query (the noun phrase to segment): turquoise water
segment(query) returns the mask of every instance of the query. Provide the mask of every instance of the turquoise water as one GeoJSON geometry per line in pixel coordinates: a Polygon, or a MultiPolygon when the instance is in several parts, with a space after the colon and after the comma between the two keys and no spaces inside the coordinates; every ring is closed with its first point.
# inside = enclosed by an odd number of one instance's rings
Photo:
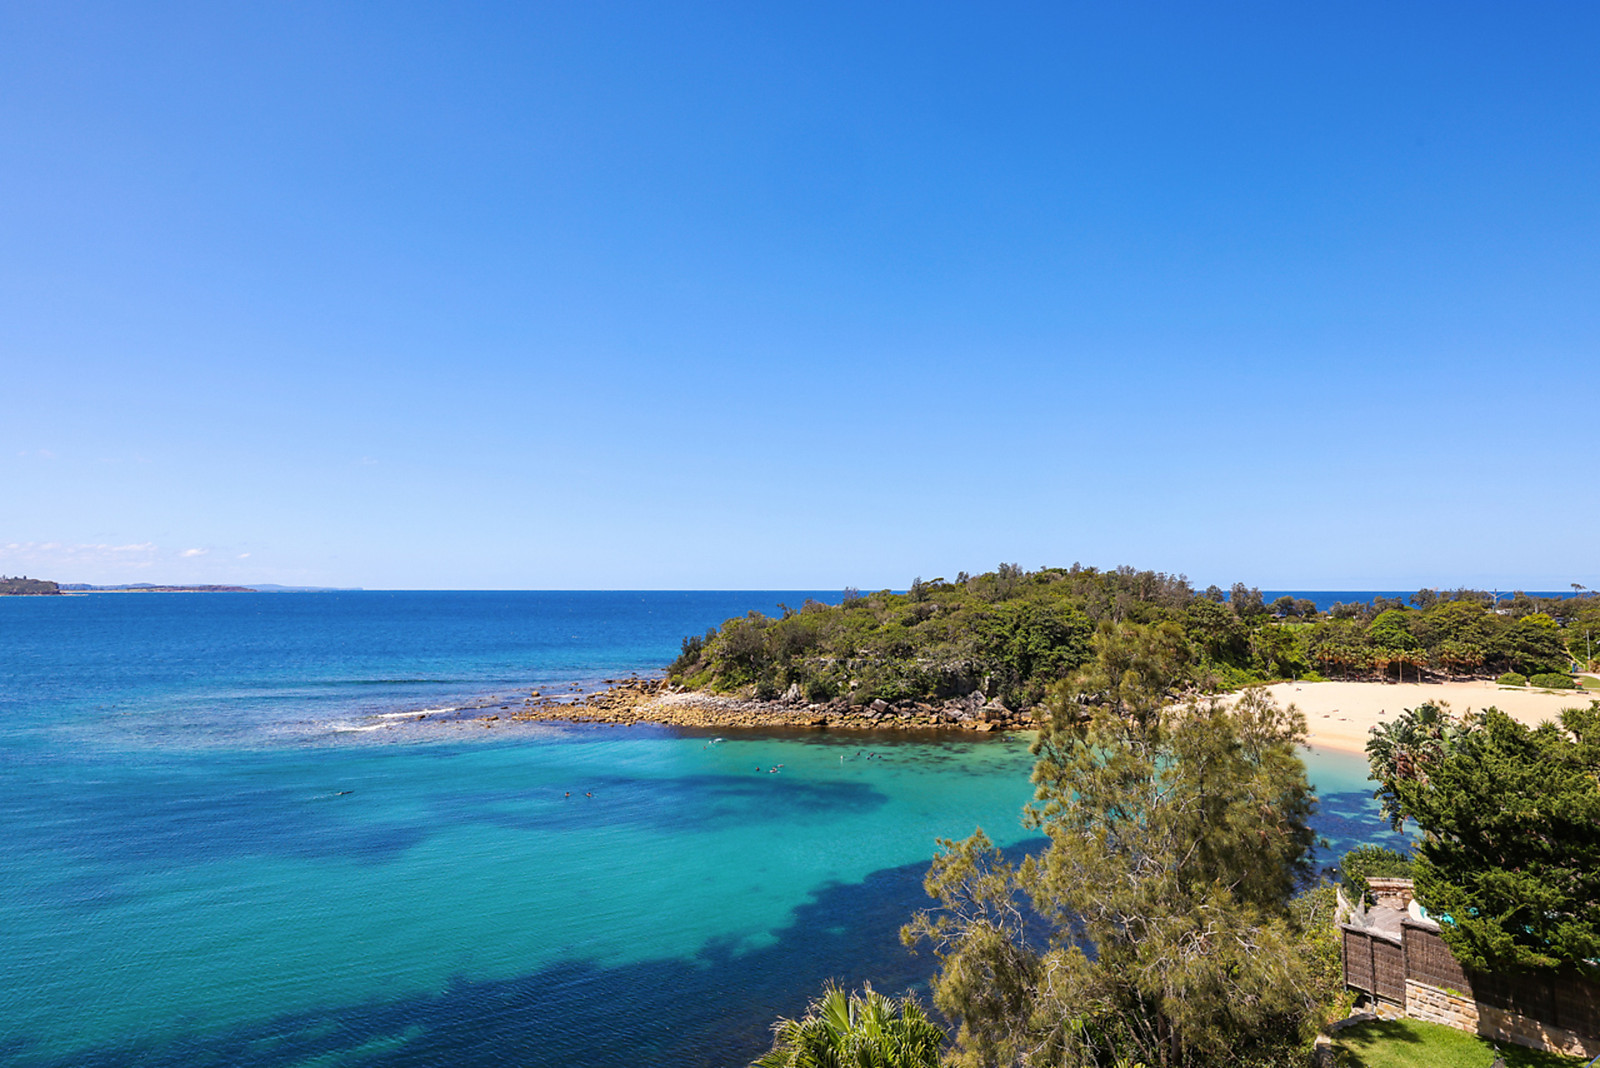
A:
{"type": "MultiPolygon", "coordinates": [[[[1026,847],[1017,812],[1028,795],[1026,745],[1016,740],[753,734],[723,737],[653,728],[535,726],[513,732],[402,729],[382,714],[504,695],[522,687],[583,684],[670,660],[679,637],[730,615],[804,594],[129,595],[0,600],[0,806],[7,831],[0,846],[1,1060],[20,1065],[740,1065],[763,1048],[771,1019],[799,1011],[827,977],[894,990],[925,980],[930,962],[901,949],[894,932],[925,899],[919,886],[936,839],[983,827],[1003,846],[1026,847]]],[[[1327,795],[1318,828],[1340,849],[1376,831],[1359,758],[1311,753],[1312,775],[1327,795]]]]}

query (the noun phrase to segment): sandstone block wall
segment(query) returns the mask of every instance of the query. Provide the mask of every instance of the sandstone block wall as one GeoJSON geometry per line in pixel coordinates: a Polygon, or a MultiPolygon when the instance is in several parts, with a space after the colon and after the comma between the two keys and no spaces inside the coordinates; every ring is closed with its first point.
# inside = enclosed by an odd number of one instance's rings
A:
{"type": "Polygon", "coordinates": [[[1476,1034],[1480,1021],[1479,1007],[1471,997],[1408,978],[1406,982],[1405,1014],[1413,1018],[1445,1025],[1460,1030],[1476,1034]]]}
{"type": "Polygon", "coordinates": [[[1412,1018],[1437,1023],[1505,1043],[1580,1057],[1600,1056],[1600,1040],[1584,1037],[1562,1028],[1546,1025],[1537,1020],[1475,1001],[1472,997],[1443,988],[1407,979],[1405,1014],[1412,1018]]]}
{"type": "Polygon", "coordinates": [[[1600,1039],[1586,1038],[1565,1029],[1546,1025],[1536,1020],[1487,1005],[1480,1005],[1477,1033],[1491,1039],[1578,1057],[1600,1056],[1600,1039]]]}

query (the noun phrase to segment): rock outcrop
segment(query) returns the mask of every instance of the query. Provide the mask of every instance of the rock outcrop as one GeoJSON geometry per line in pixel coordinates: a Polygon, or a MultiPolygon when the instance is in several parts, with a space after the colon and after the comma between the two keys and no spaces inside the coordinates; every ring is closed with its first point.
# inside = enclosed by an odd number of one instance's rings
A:
{"type": "Polygon", "coordinates": [[[535,690],[508,716],[513,721],[654,724],[707,728],[765,728],[780,727],[855,730],[918,730],[941,729],[987,732],[1032,728],[1032,716],[1011,710],[977,692],[967,697],[935,703],[912,701],[889,702],[879,699],[865,705],[854,705],[844,697],[825,702],[807,702],[797,686],[792,686],[777,700],[764,700],[680,689],[660,680],[636,679],[608,680],[608,689],[564,699],[542,697],[535,690]]]}

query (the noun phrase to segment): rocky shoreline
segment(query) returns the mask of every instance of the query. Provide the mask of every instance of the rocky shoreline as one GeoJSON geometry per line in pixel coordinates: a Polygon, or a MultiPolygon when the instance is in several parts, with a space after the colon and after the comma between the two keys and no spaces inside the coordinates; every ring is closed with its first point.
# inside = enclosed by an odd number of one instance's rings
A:
{"type": "Polygon", "coordinates": [[[509,703],[458,710],[450,719],[456,723],[467,717],[490,727],[496,723],[558,722],[665,725],[698,728],[795,728],[854,730],[961,730],[979,732],[1032,729],[1032,717],[1009,709],[979,692],[937,703],[906,701],[853,705],[846,699],[808,703],[795,687],[780,700],[760,700],[686,690],[661,680],[635,678],[606,680],[607,688],[590,694],[549,696],[534,690],[515,705],[509,703]],[[469,717],[461,714],[471,711],[485,714],[469,717]]]}

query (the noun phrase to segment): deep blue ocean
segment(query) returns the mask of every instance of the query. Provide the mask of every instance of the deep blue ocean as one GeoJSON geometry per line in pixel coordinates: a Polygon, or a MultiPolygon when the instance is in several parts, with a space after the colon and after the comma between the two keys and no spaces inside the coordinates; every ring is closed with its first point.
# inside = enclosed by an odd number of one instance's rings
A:
{"type": "MultiPolygon", "coordinates": [[[[938,837],[963,837],[980,825],[1002,846],[1028,848],[1018,812],[1029,796],[1026,742],[1015,739],[753,733],[725,736],[647,727],[436,728],[412,722],[417,711],[511,700],[665,666],[683,638],[731,616],[834,595],[799,592],[353,592],[322,594],[112,594],[0,600],[0,1063],[22,1066],[290,1066],[743,1065],[766,1048],[772,1019],[799,1013],[827,978],[894,992],[925,983],[933,962],[902,949],[896,930],[926,900],[920,886],[938,837]]],[[[1359,840],[1384,840],[1358,757],[1311,751],[1306,760],[1321,792],[1325,863],[1359,840]]]]}

